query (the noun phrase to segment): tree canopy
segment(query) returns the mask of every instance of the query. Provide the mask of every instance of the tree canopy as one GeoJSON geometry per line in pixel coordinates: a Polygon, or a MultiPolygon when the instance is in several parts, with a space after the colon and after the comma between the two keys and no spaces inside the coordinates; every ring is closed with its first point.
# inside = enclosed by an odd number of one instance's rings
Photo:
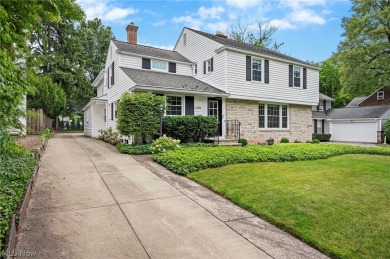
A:
{"type": "Polygon", "coordinates": [[[345,31],[343,35],[346,38],[340,44],[338,49],[337,58],[340,63],[340,76],[342,84],[351,92],[357,95],[368,94],[385,84],[388,84],[390,79],[390,1],[373,0],[369,1],[352,0],[352,16],[348,18],[343,18],[342,25],[345,31]]]}

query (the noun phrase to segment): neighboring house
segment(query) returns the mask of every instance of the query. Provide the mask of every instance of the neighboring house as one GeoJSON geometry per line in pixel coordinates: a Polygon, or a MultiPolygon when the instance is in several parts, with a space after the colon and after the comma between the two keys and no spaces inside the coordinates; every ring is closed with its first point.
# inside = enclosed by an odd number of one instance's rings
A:
{"type": "Polygon", "coordinates": [[[167,106],[165,116],[192,115],[215,116],[219,122],[219,135],[223,138],[230,139],[238,130],[242,138],[246,138],[252,143],[263,142],[269,138],[273,138],[277,141],[284,137],[294,140],[311,140],[312,129],[312,106],[319,103],[319,68],[310,64],[272,50],[228,39],[221,33],[214,35],[184,27],[173,51],[165,50],[137,44],[137,27],[132,23],[127,26],[128,42],[112,41],[109,46],[105,68],[93,82],[93,86],[97,88],[97,95],[84,107],[85,135],[97,138],[99,129],[116,128],[117,103],[124,92],[150,91],[156,94],[166,96],[167,106]]]}
{"type": "Polygon", "coordinates": [[[353,99],[345,108],[333,109],[328,113],[328,121],[330,125],[331,141],[347,141],[358,142],[379,143],[383,143],[383,137],[384,125],[387,120],[390,119],[390,89],[386,87],[382,87],[367,97],[358,97],[353,99]]]}
{"type": "Polygon", "coordinates": [[[321,93],[319,95],[319,102],[316,106],[312,106],[313,129],[313,133],[320,134],[328,134],[330,133],[330,129],[329,124],[327,120],[327,111],[331,109],[331,102],[335,100],[321,93]]]}

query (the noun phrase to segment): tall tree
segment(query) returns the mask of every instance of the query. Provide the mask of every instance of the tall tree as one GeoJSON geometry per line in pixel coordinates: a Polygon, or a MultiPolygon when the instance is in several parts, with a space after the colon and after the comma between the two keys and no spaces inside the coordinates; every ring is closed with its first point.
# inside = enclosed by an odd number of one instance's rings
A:
{"type": "Polygon", "coordinates": [[[320,66],[321,67],[320,74],[320,92],[331,97],[335,97],[339,91],[342,87],[341,87],[339,67],[334,57],[332,57],[327,60],[321,63],[320,66]]]}
{"type": "Polygon", "coordinates": [[[274,50],[278,50],[284,43],[278,43],[273,40],[272,37],[277,31],[279,29],[274,25],[267,21],[262,20],[258,21],[257,20],[256,29],[251,29],[250,25],[242,25],[239,19],[236,25],[231,25],[226,32],[228,37],[235,40],[248,43],[256,46],[260,46],[270,48],[274,50]]]}
{"type": "Polygon", "coordinates": [[[382,85],[389,83],[390,76],[390,1],[380,0],[363,1],[359,0],[352,0],[352,16],[349,18],[344,18],[342,24],[345,31],[343,35],[346,39],[340,43],[338,51],[338,58],[341,63],[340,71],[342,84],[352,93],[356,95],[367,94],[382,85]]]}

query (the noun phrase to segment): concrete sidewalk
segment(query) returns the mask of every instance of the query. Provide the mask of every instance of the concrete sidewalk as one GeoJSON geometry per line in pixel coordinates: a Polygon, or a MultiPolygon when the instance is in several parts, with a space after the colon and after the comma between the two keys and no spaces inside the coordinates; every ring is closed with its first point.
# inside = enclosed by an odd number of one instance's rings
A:
{"type": "Polygon", "coordinates": [[[128,155],[120,154],[113,146],[75,134],[57,134],[49,142],[41,164],[38,177],[25,221],[24,230],[19,236],[17,251],[37,252],[37,258],[269,258],[269,256],[171,185],[151,172],[128,155]]]}

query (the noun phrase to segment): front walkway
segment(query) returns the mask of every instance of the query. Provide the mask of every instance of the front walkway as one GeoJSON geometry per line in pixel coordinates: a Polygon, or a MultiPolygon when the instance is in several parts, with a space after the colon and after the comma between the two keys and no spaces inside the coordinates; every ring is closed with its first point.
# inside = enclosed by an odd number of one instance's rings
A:
{"type": "Polygon", "coordinates": [[[19,236],[17,251],[37,252],[37,258],[268,258],[269,256],[231,228],[171,185],[151,172],[128,155],[120,154],[113,146],[75,134],[57,134],[49,142],[42,161],[34,191],[29,206],[23,232],[19,236]]]}

